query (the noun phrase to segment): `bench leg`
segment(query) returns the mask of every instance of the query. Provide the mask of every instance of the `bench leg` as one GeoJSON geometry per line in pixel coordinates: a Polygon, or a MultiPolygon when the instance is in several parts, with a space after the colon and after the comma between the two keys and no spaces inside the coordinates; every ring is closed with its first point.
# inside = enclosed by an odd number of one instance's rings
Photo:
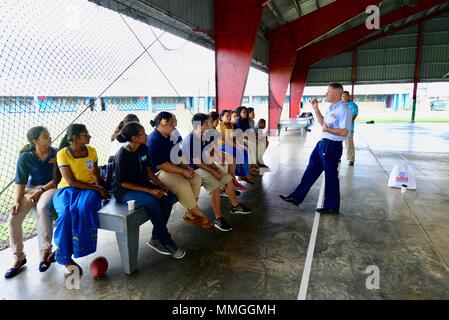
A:
{"type": "Polygon", "coordinates": [[[117,232],[116,237],[119,249],[122,262],[123,269],[125,274],[130,274],[137,270],[137,262],[139,239],[139,228],[135,229],[129,229],[127,233],[121,233],[117,232]]]}

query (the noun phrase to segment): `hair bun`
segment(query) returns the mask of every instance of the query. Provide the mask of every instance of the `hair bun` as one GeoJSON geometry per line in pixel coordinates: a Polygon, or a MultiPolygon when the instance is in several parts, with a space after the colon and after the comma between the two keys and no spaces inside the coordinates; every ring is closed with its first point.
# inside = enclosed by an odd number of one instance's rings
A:
{"type": "Polygon", "coordinates": [[[155,128],[156,124],[154,120],[150,120],[150,124],[153,128],[154,126],[155,128]]]}
{"type": "Polygon", "coordinates": [[[124,133],[119,133],[116,138],[117,140],[118,141],[122,143],[129,141],[127,140],[129,139],[122,134],[124,133]]]}

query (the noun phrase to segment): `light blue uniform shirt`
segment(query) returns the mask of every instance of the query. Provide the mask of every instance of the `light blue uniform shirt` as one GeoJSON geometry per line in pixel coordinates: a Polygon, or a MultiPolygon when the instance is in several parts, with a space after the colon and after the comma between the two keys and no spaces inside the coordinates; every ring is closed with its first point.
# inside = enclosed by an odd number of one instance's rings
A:
{"type": "MultiPolygon", "coordinates": [[[[359,111],[358,108],[357,103],[356,105],[353,101],[349,101],[347,105],[350,109],[352,113],[352,116],[357,116],[359,111]]],[[[351,131],[351,133],[354,133],[355,124],[353,120],[352,122],[351,131]]]]}
{"type": "MultiPolygon", "coordinates": [[[[325,115],[324,120],[330,128],[335,129],[341,129],[345,128],[351,131],[352,115],[350,108],[342,101],[341,101],[336,104],[330,106],[325,115]]],[[[328,132],[322,132],[321,137],[327,139],[335,141],[345,141],[346,137],[339,136],[332,134],[328,132]]]]}

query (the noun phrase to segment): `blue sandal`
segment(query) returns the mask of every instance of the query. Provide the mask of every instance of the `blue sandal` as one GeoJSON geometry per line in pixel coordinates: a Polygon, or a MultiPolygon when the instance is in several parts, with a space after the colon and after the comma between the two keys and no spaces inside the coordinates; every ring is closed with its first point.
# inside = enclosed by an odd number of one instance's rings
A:
{"type": "Polygon", "coordinates": [[[24,266],[27,262],[26,257],[21,263],[19,267],[15,268],[11,268],[7,270],[4,276],[7,279],[13,278],[14,277],[20,273],[24,268],[24,266]]]}
{"type": "Polygon", "coordinates": [[[41,261],[39,265],[39,270],[40,272],[44,272],[48,270],[52,263],[54,263],[56,261],[55,256],[56,251],[55,251],[51,253],[47,261],[41,261]]]}

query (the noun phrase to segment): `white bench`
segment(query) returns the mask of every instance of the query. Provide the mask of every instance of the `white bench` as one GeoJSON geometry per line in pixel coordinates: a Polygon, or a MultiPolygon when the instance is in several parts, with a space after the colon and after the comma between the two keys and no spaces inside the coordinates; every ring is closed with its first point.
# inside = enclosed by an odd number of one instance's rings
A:
{"type": "MultiPolygon", "coordinates": [[[[98,212],[99,224],[99,229],[114,231],[116,234],[116,238],[121,258],[124,273],[130,274],[137,270],[137,263],[140,225],[149,220],[149,216],[143,208],[136,209],[129,212],[126,204],[118,203],[112,195],[108,203],[103,206],[98,212]]],[[[40,236],[39,224],[36,211],[33,207],[34,215],[37,220],[37,226],[38,242],[39,244],[43,241],[40,236]]]]}
{"type": "Polygon", "coordinates": [[[149,216],[146,212],[144,208],[139,208],[129,212],[126,204],[118,203],[113,196],[109,200],[109,202],[100,209],[98,213],[99,221],[99,228],[105,230],[114,231],[116,234],[116,238],[121,258],[124,273],[130,274],[137,270],[137,263],[139,240],[140,225],[149,220],[149,216]]]}
{"type": "Polygon", "coordinates": [[[278,125],[278,137],[280,134],[282,129],[285,128],[285,132],[290,126],[290,128],[294,127],[300,130],[302,136],[305,136],[306,131],[308,127],[314,119],[312,117],[308,117],[306,118],[296,118],[280,121],[278,125]]]}

